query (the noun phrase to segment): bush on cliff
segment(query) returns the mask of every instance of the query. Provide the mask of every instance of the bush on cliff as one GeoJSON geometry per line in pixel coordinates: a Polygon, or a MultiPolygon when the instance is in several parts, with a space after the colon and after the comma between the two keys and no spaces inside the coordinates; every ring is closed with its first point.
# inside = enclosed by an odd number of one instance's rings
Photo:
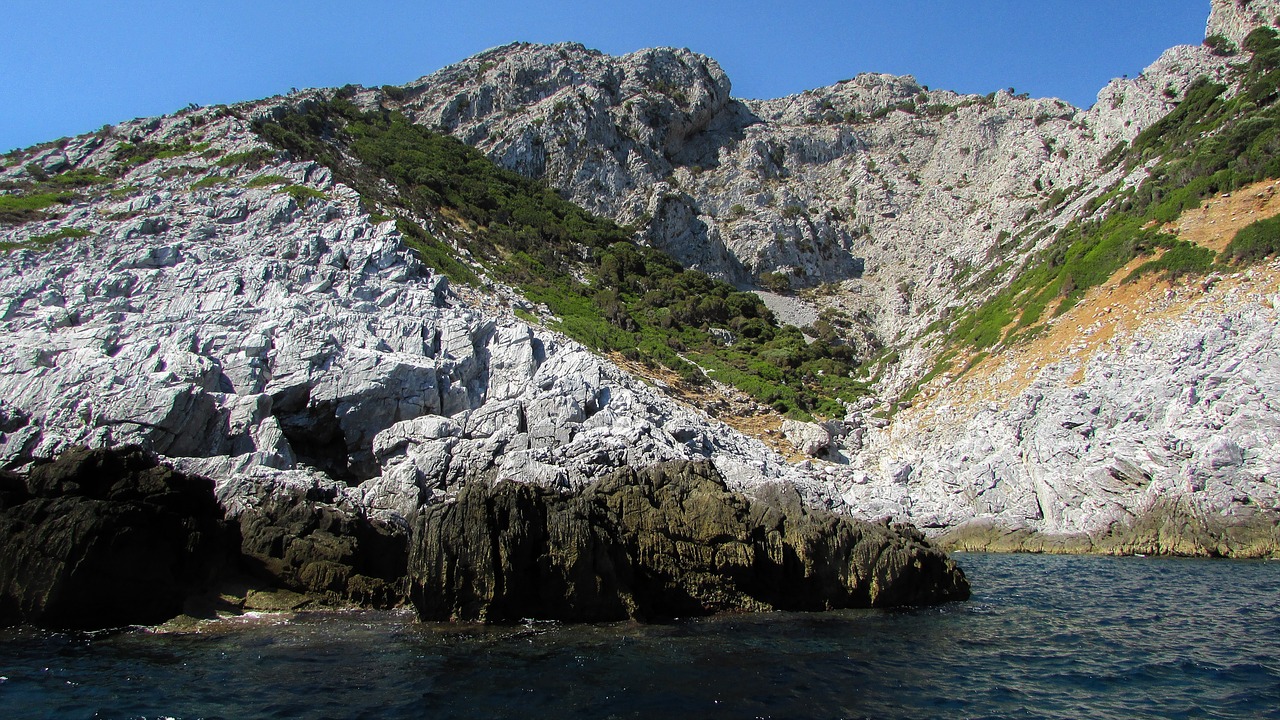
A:
{"type": "Polygon", "coordinates": [[[424,260],[457,281],[475,283],[480,279],[455,247],[462,247],[496,278],[521,288],[530,301],[546,306],[559,320],[559,329],[596,350],[619,352],[673,371],[692,383],[702,382],[704,367],[713,378],[734,386],[781,411],[806,418],[813,413],[844,415],[839,400],[855,400],[863,388],[850,377],[857,364],[853,348],[827,343],[807,345],[798,331],[782,329],[758,297],[684,268],[662,252],[632,242],[632,231],[568,202],[545,185],[499,167],[481,153],[450,136],[431,131],[392,111],[364,112],[340,97],[256,126],[257,131],[276,146],[331,167],[336,177],[357,189],[369,204],[398,213],[397,226],[424,260]],[[454,220],[453,237],[437,238],[409,218],[435,216],[454,220]],[[752,370],[759,356],[774,358],[769,379],[752,370]],[[721,344],[710,331],[729,331],[738,341],[721,344]]]}

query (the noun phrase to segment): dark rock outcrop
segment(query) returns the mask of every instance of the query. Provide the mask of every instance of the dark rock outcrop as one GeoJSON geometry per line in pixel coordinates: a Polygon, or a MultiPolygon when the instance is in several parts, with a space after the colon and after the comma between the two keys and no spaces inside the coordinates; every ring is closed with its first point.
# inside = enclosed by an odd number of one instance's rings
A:
{"type": "Polygon", "coordinates": [[[187,600],[225,595],[227,583],[265,592],[284,591],[306,605],[395,606],[411,596],[421,618],[508,621],[531,617],[571,621],[640,620],[721,612],[924,604],[968,597],[964,573],[912,529],[865,523],[806,509],[790,486],[763,491],[754,503],[729,491],[712,464],[680,462],[615,473],[573,495],[523,483],[470,484],[454,502],[424,508],[412,528],[381,522],[315,487],[309,492],[266,484],[228,520],[209,480],[179,473],[135,447],[116,450],[72,449],[24,477],[0,473],[0,621],[85,629],[164,622],[183,612],[187,600]]]}
{"type": "Polygon", "coordinates": [[[372,520],[356,508],[341,506],[317,491],[305,492],[265,487],[249,506],[234,518],[239,527],[241,564],[250,575],[273,586],[311,595],[324,602],[386,608],[402,604],[405,597],[403,583],[407,553],[407,528],[372,520]]]}
{"type": "Polygon", "coordinates": [[[968,598],[968,586],[962,571],[912,529],[870,524],[807,509],[781,491],[771,500],[752,502],[729,491],[711,464],[676,462],[641,470],[622,469],[572,496],[532,485],[505,483],[490,487],[472,484],[452,503],[427,508],[418,520],[409,563],[410,594],[421,618],[502,621],[535,618],[580,621],[659,618],[729,611],[785,609],[806,610],[934,603],[968,598]]]}
{"type": "Polygon", "coordinates": [[[0,485],[0,622],[26,621],[52,627],[94,628],[162,622],[180,613],[188,596],[207,590],[225,563],[228,533],[210,481],[173,471],[136,447],[112,451],[72,448],[52,462],[34,467],[27,478],[6,474],[0,485]]]}

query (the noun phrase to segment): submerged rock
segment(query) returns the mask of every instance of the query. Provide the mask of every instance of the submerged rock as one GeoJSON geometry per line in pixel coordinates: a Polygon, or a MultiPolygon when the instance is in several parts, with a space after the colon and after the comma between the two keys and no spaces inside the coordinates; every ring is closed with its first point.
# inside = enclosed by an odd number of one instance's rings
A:
{"type": "Polygon", "coordinates": [[[186,598],[209,588],[226,561],[227,530],[210,481],[176,472],[135,447],[115,451],[72,448],[52,462],[34,467],[26,479],[6,474],[0,493],[0,622],[26,621],[52,627],[93,628],[162,622],[180,613],[186,598]]]}
{"type": "Polygon", "coordinates": [[[418,520],[409,565],[411,597],[421,618],[507,621],[530,618],[582,621],[661,618],[729,611],[804,610],[921,604],[966,599],[970,590],[962,571],[912,529],[867,523],[804,508],[798,498],[750,501],[729,491],[711,463],[675,462],[640,470],[623,469],[569,496],[533,484],[501,483],[493,487],[471,484],[451,503],[426,508],[418,520]]]}

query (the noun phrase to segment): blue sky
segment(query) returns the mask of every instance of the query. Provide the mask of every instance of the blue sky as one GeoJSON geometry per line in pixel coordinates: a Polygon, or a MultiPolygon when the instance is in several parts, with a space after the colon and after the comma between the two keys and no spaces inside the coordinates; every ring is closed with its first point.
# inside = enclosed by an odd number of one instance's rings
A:
{"type": "Polygon", "coordinates": [[[983,93],[1009,86],[1036,96],[1057,96],[1086,108],[1109,78],[1136,74],[1171,45],[1200,42],[1210,0],[855,0],[788,3],[777,0],[657,0],[650,2],[367,0],[361,2],[318,0],[5,0],[0,46],[0,151],[85,132],[130,118],[174,112],[190,103],[213,104],[255,99],[302,87],[404,83],[488,48],[514,41],[547,42],[576,41],[615,55],[650,46],[683,46],[716,58],[729,74],[737,97],[779,97],[867,72],[913,74],[929,87],[983,93]]]}

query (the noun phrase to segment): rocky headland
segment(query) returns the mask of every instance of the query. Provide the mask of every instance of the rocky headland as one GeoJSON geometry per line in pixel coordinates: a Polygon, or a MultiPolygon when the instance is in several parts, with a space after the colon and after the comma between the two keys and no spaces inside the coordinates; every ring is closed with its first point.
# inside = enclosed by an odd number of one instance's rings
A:
{"type": "Polygon", "coordinates": [[[177,472],[134,446],[117,450],[68,449],[56,461],[36,464],[25,477],[6,473],[0,491],[0,532],[8,549],[0,563],[0,622],[30,622],[49,627],[87,629],[166,622],[181,614],[204,618],[249,610],[291,611],[352,606],[390,608],[412,603],[421,619],[508,622],[536,619],[569,621],[654,620],[730,611],[801,610],[929,604],[968,598],[964,572],[913,529],[868,523],[805,508],[792,487],[778,486],[754,501],[729,491],[711,463],[666,462],[637,472],[626,468],[578,490],[563,491],[525,482],[468,483],[455,501],[427,506],[407,525],[388,525],[323,493],[267,493],[243,498],[240,509],[228,512],[216,501],[213,481],[177,472]]]}
{"type": "MultiPolygon", "coordinates": [[[[653,49],[613,58],[577,45],[505,45],[402,86],[319,90],[123,123],[4,156],[0,182],[0,464],[28,479],[5,478],[4,510],[16,543],[46,543],[30,520],[41,503],[103,503],[102,492],[44,491],[39,469],[56,458],[136,445],[159,459],[138,472],[210,479],[221,541],[236,568],[257,583],[326,602],[389,606],[411,599],[423,617],[608,619],[723,610],[836,607],[938,601],[963,595],[963,576],[904,522],[957,548],[1253,556],[1274,554],[1280,509],[1275,312],[1280,275],[1268,252],[1245,256],[1231,243],[1237,231],[1275,216],[1271,137],[1278,2],[1213,0],[1205,45],[1170,49],[1139,77],[1111,82],[1088,110],[1007,90],[974,97],[924,87],[911,78],[869,74],[776,101],[737,99],[716,61],[683,49],[653,49]],[[489,162],[539,182],[498,174],[489,162]]],[[[47,591],[8,590],[6,612],[35,620],[61,613],[47,591]]],[[[208,584],[202,570],[171,569],[173,593],[208,584]]],[[[64,557],[13,571],[49,575],[64,557]]]]}

